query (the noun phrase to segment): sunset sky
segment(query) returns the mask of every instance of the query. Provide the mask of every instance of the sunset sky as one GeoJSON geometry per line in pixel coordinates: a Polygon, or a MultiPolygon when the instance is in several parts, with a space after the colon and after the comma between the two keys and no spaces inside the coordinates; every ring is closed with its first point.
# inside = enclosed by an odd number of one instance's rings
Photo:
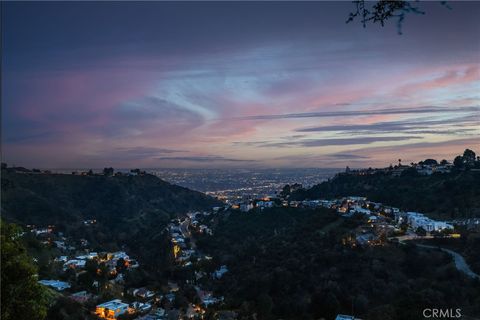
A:
{"type": "Polygon", "coordinates": [[[407,163],[431,157],[450,160],[468,147],[480,153],[480,2],[450,2],[451,10],[435,2],[421,3],[426,15],[407,15],[400,36],[394,20],[384,28],[371,24],[364,29],[359,22],[345,24],[348,13],[355,8],[350,2],[234,2],[83,2],[52,2],[48,3],[2,2],[3,55],[2,60],[2,161],[21,166],[46,168],[209,167],[340,167],[386,166],[400,158],[407,163]]]}

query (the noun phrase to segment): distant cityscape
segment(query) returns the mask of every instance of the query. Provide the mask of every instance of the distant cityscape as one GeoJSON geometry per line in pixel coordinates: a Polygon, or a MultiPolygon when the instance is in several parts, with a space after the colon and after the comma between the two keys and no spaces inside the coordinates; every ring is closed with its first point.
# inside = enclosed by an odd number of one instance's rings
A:
{"type": "MultiPolygon", "coordinates": [[[[213,169],[156,168],[152,169],[141,169],[148,173],[153,174],[170,183],[205,193],[209,195],[217,198],[227,203],[238,203],[243,201],[266,197],[271,197],[282,190],[286,184],[298,184],[305,188],[313,186],[332,177],[337,173],[345,171],[345,168],[290,168],[268,169],[249,169],[245,168],[229,169],[213,169]]],[[[80,168],[73,169],[54,169],[48,170],[49,172],[66,174],[86,172],[90,169],[80,168]]],[[[115,169],[115,174],[132,174],[131,169],[115,169]]],[[[92,173],[97,174],[103,173],[103,169],[92,169],[92,173]]]]}
{"type": "Polygon", "coordinates": [[[157,169],[150,172],[168,182],[206,193],[228,203],[235,203],[244,200],[274,196],[278,191],[279,193],[286,184],[298,183],[304,187],[310,187],[328,179],[344,169],[312,168],[303,168],[299,169],[157,169]]]}
{"type": "Polygon", "coordinates": [[[347,0],[343,1],[41,1],[1,1],[1,85],[2,124],[0,179],[0,320],[430,320],[445,319],[480,320],[480,12],[480,1],[347,0]]]}
{"type": "MultiPolygon", "coordinates": [[[[116,169],[109,167],[99,170],[44,170],[2,166],[2,172],[22,177],[62,179],[68,177],[73,181],[124,181],[130,185],[135,181],[146,179],[158,180],[154,175],[171,183],[198,190],[217,198],[224,203],[205,197],[216,202],[207,208],[185,210],[166,216],[164,222],[155,227],[155,236],[163,239],[161,243],[166,250],[168,265],[175,271],[158,277],[162,283],[146,277],[144,281],[133,281],[143,272],[157,264],[147,260],[129,247],[106,242],[99,243],[86,239],[93,234],[101,236],[111,222],[93,217],[83,220],[75,230],[64,231],[62,225],[25,223],[25,230],[17,235],[43,248],[49,254],[32,258],[32,262],[42,268],[49,268],[38,277],[37,282],[56,291],[58,295],[83,306],[85,312],[98,319],[114,320],[119,319],[157,320],[176,319],[238,319],[242,309],[229,307],[228,294],[217,289],[223,284],[234,279],[235,265],[214,251],[216,238],[232,215],[247,220],[274,212],[278,214],[289,211],[299,216],[306,212],[311,215],[321,212],[323,216],[336,215],[329,228],[315,229],[315,234],[322,235],[338,231],[338,238],[334,239],[333,245],[352,252],[365,252],[369,248],[385,248],[392,251],[408,245],[424,250],[436,250],[448,254],[452,260],[452,267],[472,281],[480,279],[475,262],[465,258],[458,246],[477,234],[480,229],[480,218],[455,216],[450,219],[433,218],[419,211],[410,211],[387,202],[373,201],[364,196],[356,194],[332,197],[324,194],[300,199],[295,195],[332,177],[327,184],[343,178],[353,179],[374,178],[412,178],[449,180],[452,176],[457,180],[463,175],[475,177],[480,170],[480,160],[472,150],[466,149],[463,154],[456,157],[453,161],[428,159],[406,165],[399,159],[397,164],[381,168],[355,169],[259,169],[214,170],[186,169],[116,169]],[[437,241],[447,240],[457,247],[439,246],[437,241]],[[339,227],[344,223],[349,226],[346,230],[339,227]]],[[[357,320],[356,315],[347,315],[334,312],[335,320],[357,320]]],[[[132,231],[123,232],[125,238],[134,235],[132,231]]],[[[231,255],[236,249],[230,246],[226,252],[231,255]]],[[[146,192],[142,184],[141,194],[146,192]]],[[[274,238],[278,231],[274,228],[274,238]]],[[[122,234],[121,230],[112,234],[122,234]]]]}
{"type": "MultiPolygon", "coordinates": [[[[288,184],[307,189],[339,174],[356,175],[369,175],[380,173],[395,176],[401,175],[404,171],[409,170],[416,172],[421,175],[430,175],[434,173],[449,173],[454,164],[444,160],[438,162],[432,158],[417,163],[403,164],[399,158],[397,164],[381,168],[350,169],[347,165],[347,168],[292,168],[258,169],[237,168],[233,169],[209,169],[175,168],[127,169],[122,168],[118,169],[109,168],[101,169],[57,169],[47,170],[41,172],[68,174],[113,174],[117,175],[128,174],[152,174],[167,182],[204,193],[231,205],[251,202],[255,199],[270,198],[276,197],[283,187],[288,184]],[[105,173],[105,169],[113,170],[112,172],[105,173]]],[[[465,161],[475,162],[475,155],[465,161]]]]}

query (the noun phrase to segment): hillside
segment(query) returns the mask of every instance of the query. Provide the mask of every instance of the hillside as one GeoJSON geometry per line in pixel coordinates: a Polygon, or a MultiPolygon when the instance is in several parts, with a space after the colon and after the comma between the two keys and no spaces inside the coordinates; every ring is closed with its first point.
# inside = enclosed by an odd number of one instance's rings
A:
{"type": "Polygon", "coordinates": [[[390,244],[368,247],[342,245],[343,241],[361,223],[361,219],[346,219],[327,209],[272,208],[248,213],[233,212],[221,218],[211,237],[205,236],[197,241],[198,248],[213,255],[216,265],[227,265],[229,270],[221,279],[210,284],[217,295],[225,296],[225,307],[237,311],[240,319],[334,319],[337,314],[353,314],[363,319],[375,320],[386,319],[397,320],[418,319],[427,304],[444,308],[459,307],[464,315],[479,315],[479,301],[480,285],[456,271],[453,263],[444,253],[437,251],[416,250],[415,246],[390,244]]]}
{"type": "Polygon", "coordinates": [[[62,174],[50,174],[16,173],[11,170],[2,170],[1,184],[2,188],[2,217],[19,223],[44,225],[49,224],[74,224],[86,219],[94,219],[111,223],[124,219],[129,219],[151,211],[157,211],[171,214],[207,208],[219,204],[216,200],[196,191],[170,184],[152,175],[128,176],[107,176],[99,175],[85,176],[62,174]]]}
{"type": "Polygon", "coordinates": [[[293,200],[316,199],[322,198],[326,199],[354,195],[367,197],[371,200],[398,207],[404,210],[418,211],[426,213],[433,217],[448,219],[475,217],[480,217],[480,171],[468,170],[470,171],[453,171],[449,173],[438,173],[427,176],[415,174],[410,172],[397,176],[381,173],[362,175],[340,174],[331,179],[306,190],[302,189],[295,192],[289,197],[293,200]]]}
{"type": "Polygon", "coordinates": [[[41,227],[54,224],[56,231],[60,231],[74,238],[87,240],[93,250],[104,251],[126,250],[136,257],[148,268],[161,272],[163,267],[167,268],[170,247],[164,231],[171,219],[192,210],[203,210],[222,203],[197,191],[170,184],[152,175],[126,176],[107,176],[97,175],[87,176],[56,174],[15,173],[13,169],[2,170],[1,182],[2,186],[2,219],[22,225],[31,224],[41,227]],[[96,219],[95,225],[89,226],[82,224],[86,219],[96,219]]]}

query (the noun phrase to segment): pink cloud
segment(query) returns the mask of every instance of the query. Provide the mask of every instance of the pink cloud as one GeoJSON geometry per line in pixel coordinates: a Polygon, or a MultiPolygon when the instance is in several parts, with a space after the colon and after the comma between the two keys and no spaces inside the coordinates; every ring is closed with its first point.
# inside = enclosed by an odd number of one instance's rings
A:
{"type": "MultiPolygon", "coordinates": [[[[318,111],[367,110],[405,105],[411,107],[422,105],[423,94],[435,89],[470,83],[479,79],[479,66],[465,64],[451,67],[427,67],[414,71],[408,69],[363,77],[360,72],[351,78],[347,75],[319,76],[290,74],[288,78],[280,81],[269,75],[263,76],[260,71],[254,84],[246,85],[233,74],[211,71],[203,78],[198,76],[191,60],[174,63],[174,67],[162,68],[163,64],[157,59],[146,59],[131,57],[109,66],[37,72],[21,75],[20,88],[26,94],[17,99],[13,112],[20,118],[43,124],[42,128],[62,133],[55,138],[61,149],[76,157],[108,153],[109,148],[120,146],[144,146],[178,148],[207,154],[211,150],[242,155],[242,147],[233,146],[232,141],[251,141],[282,137],[293,133],[298,126],[314,125],[327,121],[329,125],[361,123],[366,124],[399,120],[409,115],[377,115],[361,117],[333,117],[326,120],[310,119],[269,120],[241,121],[234,118],[261,115],[318,111]],[[406,102],[400,99],[408,94],[418,94],[418,99],[406,102]],[[157,103],[149,106],[148,98],[157,98],[157,103]]],[[[6,149],[22,157],[29,151],[41,153],[33,143],[15,146],[11,145],[6,149]]],[[[54,142],[45,142],[45,150],[55,151],[54,142]]],[[[258,156],[269,160],[269,153],[262,150],[258,156]]],[[[63,156],[65,161],[71,157],[63,156]]]]}
{"type": "MultiPolygon", "coordinates": [[[[457,85],[466,84],[480,80],[480,67],[477,65],[470,65],[466,66],[462,66],[455,68],[447,68],[443,70],[437,70],[435,78],[430,80],[418,81],[413,81],[398,88],[396,92],[399,95],[409,95],[421,93],[424,91],[428,91],[437,89],[446,88],[457,85]]],[[[424,71],[417,76],[424,77],[430,75],[424,71]]],[[[411,75],[414,80],[416,75],[411,75]]]]}

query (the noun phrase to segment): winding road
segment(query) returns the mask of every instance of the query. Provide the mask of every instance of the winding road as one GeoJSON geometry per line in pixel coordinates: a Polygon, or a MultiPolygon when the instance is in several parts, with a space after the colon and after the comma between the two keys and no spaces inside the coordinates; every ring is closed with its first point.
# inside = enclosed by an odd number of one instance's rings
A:
{"type": "Polygon", "coordinates": [[[453,257],[456,268],[460,271],[464,273],[468,276],[472,278],[480,279],[480,275],[479,275],[472,271],[470,267],[462,256],[458,253],[452,250],[435,246],[426,245],[420,244],[414,244],[418,247],[420,247],[430,249],[439,249],[449,254],[453,257]]]}
{"type": "MultiPolygon", "coordinates": [[[[480,279],[480,275],[479,275],[472,271],[472,270],[463,257],[458,253],[452,250],[436,246],[426,245],[422,244],[414,243],[417,247],[429,249],[439,249],[447,253],[452,256],[454,260],[455,266],[458,270],[464,273],[468,276],[475,279],[480,279]]],[[[419,239],[420,237],[409,235],[405,235],[407,236],[396,237],[401,244],[405,244],[405,241],[419,239]]],[[[421,237],[423,238],[429,238],[427,237],[421,237]]]]}
{"type": "Polygon", "coordinates": [[[192,248],[192,249],[196,249],[196,245],[194,237],[191,236],[191,233],[189,229],[189,225],[191,220],[188,218],[187,218],[182,222],[180,224],[180,228],[182,235],[185,239],[189,238],[190,240],[190,244],[192,248]]]}

